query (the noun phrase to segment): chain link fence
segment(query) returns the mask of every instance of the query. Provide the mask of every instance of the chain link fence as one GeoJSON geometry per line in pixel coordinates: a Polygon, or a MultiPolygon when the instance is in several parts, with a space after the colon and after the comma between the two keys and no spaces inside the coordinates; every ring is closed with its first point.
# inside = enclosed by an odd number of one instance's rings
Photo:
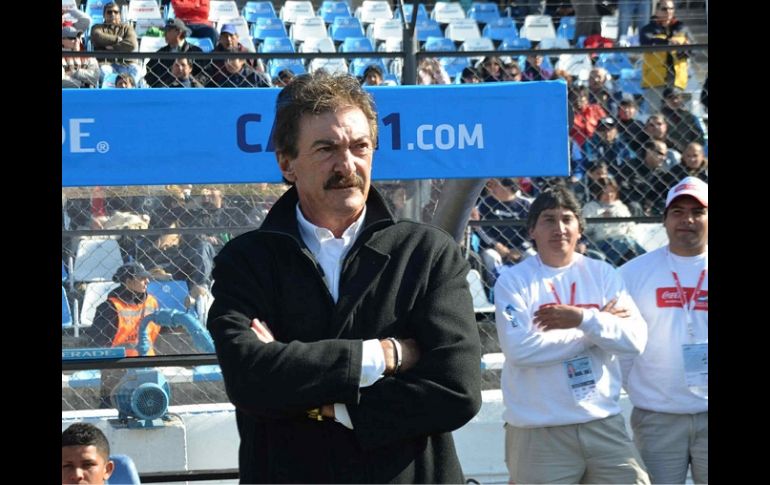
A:
{"type": "MultiPolygon", "coordinates": [[[[473,270],[471,286],[484,355],[500,352],[490,305],[494,303],[494,283],[499,270],[533,254],[525,222],[531,202],[547,186],[566,185],[577,195],[588,223],[578,250],[615,266],[667,242],[661,222],[666,191],[687,174],[708,180],[707,46],[691,47],[683,58],[688,80],[673,87],[674,69],[668,69],[668,87],[642,88],[642,75],[656,62],[676,54],[666,50],[579,48],[572,39],[567,48],[546,49],[548,42],[540,42],[540,48],[480,52],[477,74],[481,81],[498,71],[513,79],[533,69],[554,73],[569,83],[571,177],[490,179],[476,202],[462,245],[473,270]]],[[[137,261],[153,274],[148,289],[162,307],[193,314],[203,325],[210,302],[212,258],[230,239],[259,226],[275,200],[288,188],[283,184],[264,184],[103,187],[62,188],[62,282],[63,304],[62,348],[109,347],[113,336],[97,324],[107,296],[120,285],[112,281],[116,269],[126,262],[137,261]]],[[[135,83],[140,87],[252,87],[282,85],[272,53],[227,53],[144,53],[137,57],[135,83]]],[[[445,181],[441,180],[376,182],[395,215],[430,223],[445,181]]],[[[163,371],[172,388],[172,404],[214,403],[227,401],[221,379],[210,367],[165,367],[163,371]]],[[[62,376],[62,410],[95,408],[100,406],[99,376],[92,371],[65,371],[62,376]]],[[[200,349],[185,327],[162,327],[155,348],[159,355],[200,354],[200,349]]],[[[499,388],[499,364],[483,365],[483,389],[499,388]]],[[[311,53],[286,55],[308,72],[319,68],[311,53]]],[[[92,86],[111,87],[120,84],[119,73],[106,77],[101,70],[92,86]]],[[[63,87],[66,63],[75,57],[63,50],[63,87]]],[[[78,51],[78,56],[94,60],[101,55],[78,51]]],[[[317,58],[327,60],[341,54],[325,52],[317,58]]],[[[251,38],[258,51],[265,39],[251,38]]],[[[354,58],[343,55],[346,70],[354,58]]],[[[447,53],[447,59],[459,59],[460,54],[447,53]]],[[[385,72],[401,81],[386,65],[385,72]]],[[[437,54],[423,51],[419,58],[437,54]]]]}

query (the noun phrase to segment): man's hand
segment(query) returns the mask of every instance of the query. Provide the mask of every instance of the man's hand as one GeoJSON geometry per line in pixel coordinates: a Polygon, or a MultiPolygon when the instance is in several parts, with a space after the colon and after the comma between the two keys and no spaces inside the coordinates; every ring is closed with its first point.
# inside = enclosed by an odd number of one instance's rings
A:
{"type": "Polygon", "coordinates": [[[578,327],[582,321],[583,315],[581,308],[569,305],[557,304],[538,309],[534,314],[533,323],[538,326],[544,331],[559,329],[566,329],[578,327]]]}
{"type": "Polygon", "coordinates": [[[275,341],[273,336],[269,329],[266,325],[255,318],[252,322],[251,329],[256,335],[259,340],[264,343],[269,343],[275,341]]]}
{"type": "MultiPolygon", "coordinates": [[[[401,346],[401,366],[399,371],[402,372],[414,367],[419,360],[420,356],[420,352],[419,347],[414,339],[398,339],[401,346]]],[[[396,358],[394,345],[392,341],[388,339],[379,340],[384,354],[386,367],[385,372],[386,375],[391,375],[395,373],[397,363],[396,358]]]]}
{"type": "Polygon", "coordinates": [[[625,308],[616,308],[615,306],[617,302],[617,298],[614,298],[608,302],[600,311],[610,313],[621,318],[627,318],[631,315],[629,310],[625,308]]]}

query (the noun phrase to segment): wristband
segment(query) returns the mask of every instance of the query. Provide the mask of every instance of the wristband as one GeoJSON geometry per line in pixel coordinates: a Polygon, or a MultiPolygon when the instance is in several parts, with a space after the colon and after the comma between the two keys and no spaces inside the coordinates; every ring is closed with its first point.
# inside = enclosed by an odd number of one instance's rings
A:
{"type": "Polygon", "coordinates": [[[398,373],[402,364],[402,360],[403,354],[400,342],[394,338],[388,338],[392,343],[394,347],[395,367],[393,374],[398,373]]]}

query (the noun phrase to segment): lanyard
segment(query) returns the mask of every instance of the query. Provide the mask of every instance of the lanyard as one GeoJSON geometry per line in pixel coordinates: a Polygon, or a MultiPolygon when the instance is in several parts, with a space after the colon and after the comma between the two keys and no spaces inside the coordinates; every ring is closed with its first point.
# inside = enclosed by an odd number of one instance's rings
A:
{"type": "MultiPolygon", "coordinates": [[[[556,304],[562,304],[561,299],[555,286],[552,281],[547,281],[545,284],[550,292],[554,297],[556,304]]],[[[569,305],[575,306],[576,292],[576,282],[572,282],[570,286],[570,298],[569,305]]],[[[541,280],[545,281],[547,279],[543,273],[543,267],[544,265],[538,254],[537,258],[538,264],[538,269],[539,275],[541,280]]]]}
{"type": "Polygon", "coordinates": [[[696,299],[702,288],[702,285],[705,279],[707,268],[701,270],[696,286],[693,291],[692,295],[688,298],[681,283],[680,279],[677,273],[673,268],[672,256],[669,253],[667,258],[669,267],[676,286],[681,305],[685,315],[688,328],[688,333],[694,342],[695,335],[692,323],[693,322],[692,313],[696,304],[696,299]]]}
{"type": "MultiPolygon", "coordinates": [[[[548,286],[555,299],[557,304],[562,304],[561,300],[557,291],[553,283],[548,281],[548,286]]],[[[570,305],[574,306],[575,302],[576,290],[576,282],[572,282],[570,289],[570,305]]]]}

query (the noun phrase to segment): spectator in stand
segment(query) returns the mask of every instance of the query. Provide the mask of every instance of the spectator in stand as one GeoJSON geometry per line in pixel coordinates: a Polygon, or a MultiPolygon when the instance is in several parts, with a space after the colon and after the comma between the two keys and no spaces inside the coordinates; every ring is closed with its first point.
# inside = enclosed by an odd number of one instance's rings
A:
{"type": "Polygon", "coordinates": [[[92,20],[88,14],[76,8],[66,7],[62,7],[62,28],[67,27],[73,27],[76,31],[83,32],[88,32],[91,26],[92,20]]]}
{"type": "Polygon", "coordinates": [[[689,176],[697,177],[707,183],[708,183],[708,160],[705,156],[703,146],[697,142],[693,142],[686,147],[682,155],[682,163],[689,176]]]}
{"type": "MultiPolygon", "coordinates": [[[[531,247],[524,227],[511,225],[479,227],[478,232],[481,239],[481,255],[486,271],[484,279],[489,286],[493,285],[496,278],[503,266],[517,263],[526,257],[531,247]]],[[[508,221],[515,220],[522,221],[526,219],[531,205],[531,199],[523,195],[519,189],[517,181],[512,178],[490,178],[486,184],[486,192],[477,205],[481,220],[491,220],[508,221]]]]}
{"type": "Polygon", "coordinates": [[[558,26],[563,16],[575,16],[575,10],[570,0],[546,0],[545,3],[544,14],[551,16],[552,21],[555,26],[558,26]]]}
{"type": "Polygon", "coordinates": [[[554,74],[553,71],[547,68],[543,67],[543,56],[538,53],[531,53],[526,56],[524,68],[522,75],[522,81],[533,81],[550,80],[554,78],[554,74]]]}
{"type": "Polygon", "coordinates": [[[467,67],[462,70],[461,76],[461,84],[472,84],[481,83],[482,81],[476,70],[471,67],[467,67]]]}
{"type": "MultiPolygon", "coordinates": [[[[218,42],[214,48],[214,52],[237,52],[247,54],[248,50],[240,43],[236,26],[232,24],[225,24],[222,27],[218,42]]],[[[228,59],[216,59],[209,64],[206,70],[209,79],[204,84],[208,87],[221,87],[233,73],[232,69],[236,66],[231,63],[230,70],[226,66],[228,59]]],[[[256,61],[250,60],[245,62],[255,70],[264,74],[264,68],[261,60],[256,61]]],[[[265,75],[262,83],[267,83],[266,87],[270,87],[271,83],[269,76],[265,75]]]]}
{"type": "Polygon", "coordinates": [[[570,137],[582,148],[586,140],[592,137],[599,120],[607,116],[607,112],[598,104],[590,104],[588,88],[585,86],[580,86],[570,89],[569,94],[570,101],[573,112],[573,116],[572,125],[570,129],[570,137]]]}
{"type": "Polygon", "coordinates": [[[585,175],[579,182],[573,185],[572,189],[579,202],[586,204],[595,198],[595,194],[600,193],[600,187],[597,186],[602,179],[608,178],[612,178],[609,173],[608,164],[603,161],[596,161],[588,165],[585,175]]]}
{"type": "Polygon", "coordinates": [[[442,84],[450,84],[451,81],[447,73],[436,58],[423,58],[418,65],[418,75],[417,84],[423,85],[442,84]]]}
{"type": "MultiPolygon", "coordinates": [[[[93,26],[90,37],[94,52],[95,51],[135,52],[138,48],[138,43],[136,33],[131,23],[122,23],[119,4],[112,2],[104,4],[103,10],[104,22],[93,26]]],[[[114,72],[121,73],[125,72],[131,74],[135,80],[139,79],[139,68],[136,59],[120,59],[100,59],[101,76],[100,81],[107,75],[114,72]]]]}
{"type": "MultiPolygon", "coordinates": [[[[172,52],[176,53],[199,52],[203,52],[200,48],[187,42],[186,38],[190,35],[191,31],[180,18],[176,18],[168,20],[164,28],[164,35],[167,45],[159,49],[157,52],[172,52]]],[[[147,65],[147,72],[145,76],[145,82],[151,87],[169,87],[179,77],[171,72],[175,59],[151,59],[147,65]]],[[[199,74],[200,69],[196,63],[191,64],[191,72],[193,76],[199,74]]]]}
{"type": "Polygon", "coordinates": [[[641,121],[637,119],[638,107],[637,103],[633,96],[624,96],[619,104],[617,112],[617,119],[619,126],[619,131],[620,137],[624,139],[632,151],[637,154],[640,153],[643,144],[647,136],[644,132],[644,125],[641,121]]]}
{"type": "Polygon", "coordinates": [[[168,86],[171,88],[200,88],[204,87],[193,75],[193,65],[189,59],[185,58],[177,58],[172,65],[172,71],[173,79],[168,86]]]}
{"type": "Polygon", "coordinates": [[[362,85],[367,86],[378,86],[384,84],[384,76],[382,71],[380,67],[374,64],[367,66],[363,73],[362,80],[362,85]]]}
{"type": "Polygon", "coordinates": [[[705,109],[707,113],[708,111],[708,75],[707,73],[704,83],[702,87],[700,98],[700,102],[705,109]]]}
{"type": "Polygon", "coordinates": [[[136,88],[136,83],[134,78],[130,74],[126,73],[121,73],[116,77],[115,84],[115,88],[136,88]]]}
{"type": "Polygon", "coordinates": [[[504,65],[505,75],[506,80],[513,81],[522,81],[522,75],[518,60],[512,60],[504,65]]]}
{"type": "Polygon", "coordinates": [[[611,113],[617,112],[617,108],[619,103],[622,98],[622,92],[615,90],[612,77],[606,69],[599,67],[594,67],[589,73],[588,81],[589,93],[589,102],[598,104],[604,108],[606,112],[611,113]]]}
{"type": "Polygon", "coordinates": [[[104,484],[114,471],[114,463],[110,458],[110,445],[104,433],[97,427],[89,423],[78,422],[71,425],[62,432],[62,484],[104,484]]]}
{"type": "MultiPolygon", "coordinates": [[[[679,50],[652,52],[643,53],[641,85],[643,89],[647,107],[646,113],[654,113],[662,109],[663,88],[675,86],[685,90],[688,80],[688,61],[689,55],[686,50],[679,50]]],[[[660,0],[657,5],[656,11],[650,22],[640,29],[640,45],[665,45],[680,46],[692,43],[688,28],[675,17],[675,4],[673,0],[660,0]]]]}
{"type": "Polygon", "coordinates": [[[214,76],[207,86],[212,87],[272,87],[270,77],[265,72],[259,72],[242,58],[228,59],[224,61],[223,68],[219,76],[214,76]]]}
{"type": "MultiPolygon", "coordinates": [[[[191,31],[191,37],[201,38],[206,37],[211,39],[212,45],[216,45],[218,35],[211,22],[208,20],[210,8],[210,0],[169,0],[174,10],[175,18],[181,19],[191,31]]],[[[164,0],[163,3],[168,5],[168,0],[164,0]]]]}
{"type": "Polygon", "coordinates": [[[672,143],[669,137],[667,120],[662,113],[656,113],[648,117],[645,124],[643,140],[643,144],[650,140],[663,141],[667,146],[667,153],[664,168],[669,168],[680,163],[681,159],[681,153],[671,148],[672,143]]]}
{"type": "Polygon", "coordinates": [[[295,76],[291,70],[287,69],[281,69],[272,80],[273,87],[285,87],[288,83],[292,81],[295,76]]]}
{"type": "Polygon", "coordinates": [[[703,145],[705,141],[705,134],[703,126],[699,118],[685,108],[683,96],[683,91],[677,87],[666,87],[663,92],[663,96],[665,104],[661,110],[666,119],[668,127],[668,138],[676,151],[683,152],[687,145],[693,142],[703,145]]]}
{"type": "Polygon", "coordinates": [[[682,165],[678,164],[666,169],[665,162],[668,151],[665,142],[658,140],[650,140],[644,146],[644,157],[642,161],[634,160],[621,169],[619,175],[614,174],[611,167],[610,172],[620,181],[622,189],[621,196],[626,195],[625,201],[635,216],[660,216],[664,210],[664,200],[663,196],[670,188],[687,175],[682,165]]]}
{"type": "MultiPolygon", "coordinates": [[[[100,74],[99,64],[94,57],[62,57],[62,88],[94,88],[98,86],[100,74]]],[[[83,51],[83,32],[72,26],[62,27],[62,52],[83,51]]]]}
{"type": "Polygon", "coordinates": [[[643,24],[647,22],[651,15],[651,0],[618,0],[618,39],[622,36],[626,35],[630,26],[636,30],[640,29],[643,24]]]}
{"type": "MultiPolygon", "coordinates": [[[[604,222],[587,224],[586,234],[595,247],[605,255],[611,264],[617,267],[629,260],[645,252],[644,248],[637,242],[634,236],[634,229],[635,223],[631,222],[604,222]]],[[[582,214],[584,218],[631,217],[630,209],[619,199],[620,185],[611,177],[599,178],[593,193],[594,198],[583,207],[582,214]]]]}
{"type": "Polygon", "coordinates": [[[648,326],[649,337],[646,349],[637,358],[620,360],[624,373],[624,385],[633,406],[630,420],[635,442],[654,482],[667,484],[708,483],[708,211],[708,186],[699,179],[689,177],[682,180],[668,192],[663,220],[669,244],[624,264],[619,271],[648,326]],[[692,482],[686,481],[689,467],[692,473],[692,482]]]}
{"type": "Polygon", "coordinates": [[[576,246],[585,226],[579,204],[570,191],[564,188],[544,190],[531,205],[527,222],[530,236],[534,241],[537,254],[501,272],[494,287],[496,329],[505,360],[501,379],[505,426],[505,457],[510,483],[625,483],[650,484],[640,457],[627,433],[619,402],[622,375],[618,357],[634,357],[644,350],[647,338],[646,325],[617,272],[608,264],[576,253],[576,246]]]}
{"type": "Polygon", "coordinates": [[[494,55],[490,57],[485,57],[476,67],[484,83],[485,82],[497,82],[506,80],[505,78],[505,73],[503,65],[500,59],[494,55]]]}
{"type": "MultiPolygon", "coordinates": [[[[600,27],[597,22],[590,35],[588,35],[584,41],[583,47],[587,49],[601,49],[614,47],[615,43],[614,39],[610,39],[602,36],[600,27]]],[[[598,52],[594,52],[589,55],[594,63],[598,57],[598,52]]]]}
{"type": "Polygon", "coordinates": [[[625,165],[636,156],[625,141],[619,135],[618,122],[610,116],[606,116],[599,121],[594,134],[584,145],[583,150],[588,162],[591,163],[601,160],[618,169],[625,165]]]}

